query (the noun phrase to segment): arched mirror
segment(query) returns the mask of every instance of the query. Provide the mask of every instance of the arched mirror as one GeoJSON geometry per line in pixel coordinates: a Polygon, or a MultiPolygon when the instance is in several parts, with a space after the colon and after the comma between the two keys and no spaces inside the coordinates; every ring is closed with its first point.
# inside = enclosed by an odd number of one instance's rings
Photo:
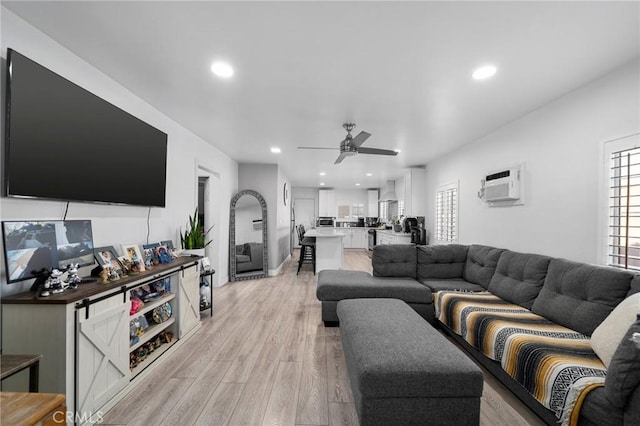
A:
{"type": "Polygon", "coordinates": [[[251,190],[242,190],[232,198],[230,205],[229,242],[229,254],[230,262],[229,269],[230,281],[245,280],[266,277],[268,273],[267,206],[265,200],[258,192],[251,190]]]}

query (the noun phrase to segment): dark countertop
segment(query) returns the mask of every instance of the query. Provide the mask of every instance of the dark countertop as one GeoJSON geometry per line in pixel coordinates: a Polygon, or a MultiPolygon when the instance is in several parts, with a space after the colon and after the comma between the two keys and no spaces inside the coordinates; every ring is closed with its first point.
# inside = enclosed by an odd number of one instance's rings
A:
{"type": "Polygon", "coordinates": [[[138,281],[148,282],[159,278],[168,272],[172,273],[196,264],[200,257],[198,256],[184,256],[174,259],[171,263],[156,265],[152,269],[133,275],[127,276],[115,281],[111,281],[106,284],[100,284],[99,277],[93,277],[97,281],[79,285],[77,289],[68,289],[61,293],[51,295],[47,297],[42,297],[36,300],[36,292],[30,291],[2,297],[2,304],[68,304],[80,301],[102,293],[108,294],[110,292],[115,293],[130,284],[136,283],[135,286],[139,285],[138,281]]]}

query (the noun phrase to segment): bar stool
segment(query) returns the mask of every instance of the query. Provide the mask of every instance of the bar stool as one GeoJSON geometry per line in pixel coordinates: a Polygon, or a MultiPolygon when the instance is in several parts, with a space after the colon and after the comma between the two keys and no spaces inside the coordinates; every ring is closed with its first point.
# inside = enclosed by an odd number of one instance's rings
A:
{"type": "Polygon", "coordinates": [[[316,258],[315,245],[316,241],[315,237],[304,237],[305,230],[303,225],[298,225],[297,228],[298,237],[300,246],[300,254],[298,267],[297,274],[298,275],[303,263],[312,263],[314,275],[316,271],[316,258]]]}

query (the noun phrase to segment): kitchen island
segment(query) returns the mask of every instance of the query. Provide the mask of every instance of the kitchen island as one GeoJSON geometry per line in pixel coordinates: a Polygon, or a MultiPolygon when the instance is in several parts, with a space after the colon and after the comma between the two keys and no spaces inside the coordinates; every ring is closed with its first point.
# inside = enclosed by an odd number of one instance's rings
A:
{"type": "Polygon", "coordinates": [[[316,272],[328,269],[342,269],[343,263],[343,253],[344,247],[343,240],[345,236],[345,232],[335,228],[318,228],[305,231],[304,237],[316,237],[316,272]]]}

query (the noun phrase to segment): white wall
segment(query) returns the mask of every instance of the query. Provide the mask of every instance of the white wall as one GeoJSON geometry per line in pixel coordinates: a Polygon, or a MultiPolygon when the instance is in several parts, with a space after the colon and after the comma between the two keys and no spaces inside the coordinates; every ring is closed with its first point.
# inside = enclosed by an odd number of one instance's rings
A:
{"type": "Polygon", "coordinates": [[[598,263],[598,223],[601,151],[603,142],[640,131],[639,62],[635,61],[509,124],[487,136],[427,165],[427,186],[424,193],[428,201],[427,223],[429,231],[433,231],[434,217],[434,194],[437,186],[459,180],[459,242],[463,244],[479,243],[524,252],[533,252],[591,263],[598,263]],[[523,206],[492,208],[476,197],[481,179],[487,172],[521,162],[525,162],[525,202],[523,206]]]}
{"type": "MultiPolygon", "coordinates": [[[[223,210],[212,232],[214,240],[211,250],[215,250],[218,264],[213,266],[218,273],[216,278],[218,283],[226,283],[228,278],[228,209],[230,198],[237,190],[237,163],[220,151],[185,129],[120,85],[3,7],[1,13],[1,54],[5,65],[6,49],[10,47],[168,134],[168,156],[166,208],[151,208],[149,242],[171,239],[179,246],[179,228],[184,227],[197,202],[197,165],[203,166],[219,178],[215,200],[211,200],[209,208],[223,210]]],[[[112,245],[118,247],[120,243],[145,243],[147,235],[147,208],[142,207],[87,204],[71,202],[67,219],[86,218],[92,220],[95,246],[112,245]]],[[[62,219],[65,207],[65,202],[0,198],[0,217],[4,220],[39,219],[62,219]]],[[[96,174],[106,176],[110,173],[117,173],[117,159],[96,160],[96,174]]],[[[2,269],[0,290],[5,295],[23,291],[28,288],[29,284],[6,285],[5,273],[2,269]]],[[[139,190],[143,190],[146,181],[141,178],[139,190]]],[[[1,102],[4,109],[4,87],[1,102]]],[[[4,118],[4,110],[0,115],[4,118]]]]}

